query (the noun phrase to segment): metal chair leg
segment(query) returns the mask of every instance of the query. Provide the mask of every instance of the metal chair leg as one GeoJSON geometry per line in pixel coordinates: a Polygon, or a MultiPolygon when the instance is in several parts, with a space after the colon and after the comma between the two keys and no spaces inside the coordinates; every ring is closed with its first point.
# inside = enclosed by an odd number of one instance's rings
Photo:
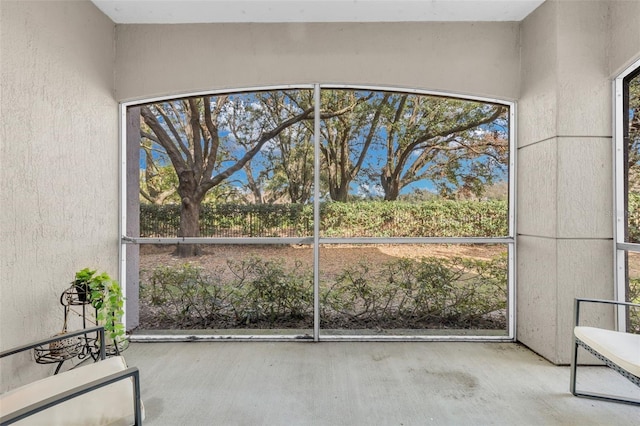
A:
{"type": "Polygon", "coordinates": [[[576,384],[577,362],[578,349],[579,347],[574,334],[572,341],[573,341],[573,348],[571,361],[570,380],[570,390],[573,395],[576,395],[576,384]]]}

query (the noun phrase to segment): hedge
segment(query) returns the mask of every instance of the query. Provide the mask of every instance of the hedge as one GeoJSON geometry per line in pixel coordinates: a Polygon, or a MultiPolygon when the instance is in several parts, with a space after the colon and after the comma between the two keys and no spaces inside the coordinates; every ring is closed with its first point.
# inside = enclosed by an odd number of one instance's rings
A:
{"type": "MultiPolygon", "coordinates": [[[[455,237],[495,237],[508,235],[508,205],[506,201],[458,201],[441,200],[418,203],[375,201],[365,201],[349,203],[329,202],[321,203],[321,235],[327,237],[418,237],[422,236],[455,237]]],[[[298,204],[259,204],[251,205],[229,204],[205,204],[201,206],[200,236],[207,237],[301,237],[313,235],[313,206],[298,204]]],[[[140,236],[145,237],[173,237],[178,236],[180,205],[158,205],[140,204],[140,236]]]]}
{"type": "MultiPolygon", "coordinates": [[[[454,328],[471,329],[505,329],[507,298],[507,256],[503,254],[489,260],[455,258],[445,259],[426,257],[415,259],[397,259],[375,265],[365,262],[349,265],[333,280],[322,281],[320,291],[322,328],[363,328],[404,329],[454,328]]],[[[308,328],[313,326],[313,274],[299,262],[292,266],[286,266],[283,260],[267,260],[257,257],[251,257],[240,261],[228,261],[226,266],[232,273],[231,278],[224,279],[224,268],[208,271],[196,264],[162,265],[147,273],[141,283],[141,326],[145,328],[308,328]]]]}

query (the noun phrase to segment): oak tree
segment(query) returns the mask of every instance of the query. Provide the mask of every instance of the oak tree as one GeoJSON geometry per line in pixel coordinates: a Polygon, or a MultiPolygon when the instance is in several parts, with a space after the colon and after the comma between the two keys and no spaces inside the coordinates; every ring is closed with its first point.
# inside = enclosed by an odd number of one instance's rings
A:
{"type": "MultiPolygon", "coordinates": [[[[253,99],[249,96],[202,96],[156,103],[142,106],[140,110],[141,118],[150,131],[146,132],[142,131],[142,137],[160,146],[166,153],[178,177],[178,186],[177,191],[180,197],[180,216],[179,237],[199,237],[200,205],[208,191],[224,182],[241,169],[269,142],[284,130],[306,118],[314,111],[311,107],[303,110],[295,108],[284,111],[278,122],[270,123],[265,120],[255,120],[243,123],[239,113],[241,103],[246,108],[252,108],[253,99]],[[245,137],[240,141],[228,136],[235,125],[236,136],[241,134],[245,137]]],[[[178,245],[177,255],[184,257],[200,254],[200,246],[193,244],[178,245]]]]}

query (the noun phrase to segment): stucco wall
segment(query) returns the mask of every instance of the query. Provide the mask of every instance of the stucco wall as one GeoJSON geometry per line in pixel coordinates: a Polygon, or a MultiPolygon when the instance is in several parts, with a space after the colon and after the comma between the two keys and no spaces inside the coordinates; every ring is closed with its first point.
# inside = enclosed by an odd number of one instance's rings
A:
{"type": "Polygon", "coordinates": [[[609,72],[613,79],[636,60],[640,59],[640,1],[634,0],[617,0],[610,2],[610,9],[609,16],[610,22],[609,72]]]}
{"type": "MultiPolygon", "coordinates": [[[[1,55],[1,129],[0,204],[2,211],[0,216],[0,346],[4,349],[60,332],[64,314],[58,302],[60,294],[72,279],[75,271],[85,266],[97,267],[118,277],[118,148],[117,103],[113,97],[114,47],[114,24],[88,1],[50,2],[4,1],[0,2],[1,55]]],[[[29,352],[21,356],[12,356],[2,360],[0,381],[3,389],[50,374],[54,366],[36,366],[29,352]]]]}
{"type": "Polygon", "coordinates": [[[120,100],[140,99],[156,96],[222,88],[231,88],[317,82],[385,85],[438,90],[515,100],[518,93],[519,45],[518,23],[352,23],[348,24],[219,24],[179,25],[117,25],[116,97],[120,100]]]}
{"type": "Polygon", "coordinates": [[[521,28],[522,52],[521,93],[518,110],[518,272],[517,281],[518,339],[555,363],[568,363],[570,354],[573,299],[577,297],[613,298],[613,230],[612,207],[613,179],[612,96],[611,71],[634,60],[629,55],[640,46],[625,42],[618,44],[611,42],[623,38],[620,28],[636,27],[627,36],[637,40],[637,24],[640,20],[640,9],[615,1],[566,1],[548,0],[523,22],[521,28]]]}

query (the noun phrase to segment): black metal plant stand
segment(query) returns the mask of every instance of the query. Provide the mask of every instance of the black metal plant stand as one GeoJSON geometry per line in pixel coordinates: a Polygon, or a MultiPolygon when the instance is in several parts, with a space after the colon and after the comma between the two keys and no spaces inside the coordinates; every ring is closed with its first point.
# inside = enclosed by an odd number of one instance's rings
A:
{"type": "MultiPolygon", "coordinates": [[[[55,342],[45,346],[34,347],[35,359],[36,363],[43,364],[58,364],[54,373],[54,375],[58,373],[64,362],[77,357],[82,362],[90,357],[96,362],[100,356],[100,346],[97,332],[90,332],[83,335],[73,337],[55,342]]],[[[82,318],[82,328],[85,329],[96,325],[97,309],[93,308],[88,298],[80,296],[75,286],[71,285],[68,289],[64,290],[60,297],[60,303],[64,308],[64,323],[61,335],[66,333],[69,316],[74,313],[82,318]],[[88,316],[88,309],[94,309],[94,318],[88,316]]],[[[107,356],[120,355],[121,350],[118,345],[106,346],[106,352],[107,356]]]]}

